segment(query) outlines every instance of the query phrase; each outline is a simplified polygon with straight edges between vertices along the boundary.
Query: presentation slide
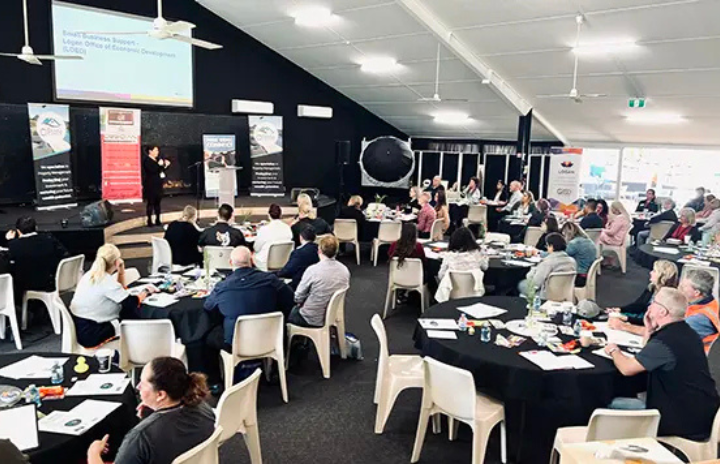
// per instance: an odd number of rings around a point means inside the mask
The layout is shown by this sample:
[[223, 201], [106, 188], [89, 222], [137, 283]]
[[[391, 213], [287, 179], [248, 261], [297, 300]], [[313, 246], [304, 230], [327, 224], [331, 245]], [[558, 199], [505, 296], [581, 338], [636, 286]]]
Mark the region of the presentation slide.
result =
[[85, 32], [139, 32], [152, 30], [152, 19], [88, 7], [53, 1], [52, 6], [54, 54], [81, 55], [84, 60], [56, 60], [54, 74], [56, 98], [60, 100], [89, 101], [193, 107], [193, 56], [192, 45], [174, 40], [158, 40], [143, 34], [124, 35], [112, 34], [105, 35]]

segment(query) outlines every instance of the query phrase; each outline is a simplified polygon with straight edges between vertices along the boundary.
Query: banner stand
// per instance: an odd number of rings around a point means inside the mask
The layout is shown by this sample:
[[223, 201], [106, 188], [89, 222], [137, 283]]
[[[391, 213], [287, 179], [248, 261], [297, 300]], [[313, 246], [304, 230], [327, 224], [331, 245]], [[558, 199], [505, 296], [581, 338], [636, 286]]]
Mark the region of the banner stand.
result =
[[[205, 186], [205, 198], [218, 198], [221, 192], [223, 172], [230, 169], [235, 176], [236, 140], [235, 135], [209, 135], [203, 135], [203, 159]], [[237, 194], [237, 183], [234, 177], [231, 191], [225, 191], [226, 195], [229, 193], [234, 198]]]
[[251, 196], [258, 197], [281, 197], [285, 195], [283, 168], [283, 118], [279, 116], [248, 116], [250, 135], [250, 151], [252, 171], [252, 179], [250, 191]]
[[134, 204], [142, 201], [141, 156], [141, 111], [137, 109], [114, 108], [100, 107], [100, 125], [102, 180], [102, 199], [109, 201], [113, 204], [126, 203]]

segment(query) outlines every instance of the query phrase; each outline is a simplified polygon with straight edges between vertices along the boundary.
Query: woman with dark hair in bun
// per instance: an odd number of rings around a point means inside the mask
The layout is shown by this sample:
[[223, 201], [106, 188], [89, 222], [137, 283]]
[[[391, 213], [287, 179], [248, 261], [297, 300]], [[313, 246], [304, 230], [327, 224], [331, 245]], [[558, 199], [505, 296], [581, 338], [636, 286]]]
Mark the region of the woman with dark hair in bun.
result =
[[[183, 363], [179, 359], [168, 357], [156, 358], [143, 368], [140, 382], [137, 387], [141, 398], [141, 403], [138, 407], [138, 415], [143, 420], [129, 432], [123, 440], [115, 460], [115, 464], [171, 464], [175, 458], [198, 445], [211, 436], [215, 427], [215, 418], [212, 410], [205, 400], [209, 395], [205, 375], [197, 373], [188, 373]], [[99, 464], [103, 462], [102, 455], [107, 447], [109, 436], [105, 435], [104, 439], [93, 442], [88, 450], [88, 464]]]

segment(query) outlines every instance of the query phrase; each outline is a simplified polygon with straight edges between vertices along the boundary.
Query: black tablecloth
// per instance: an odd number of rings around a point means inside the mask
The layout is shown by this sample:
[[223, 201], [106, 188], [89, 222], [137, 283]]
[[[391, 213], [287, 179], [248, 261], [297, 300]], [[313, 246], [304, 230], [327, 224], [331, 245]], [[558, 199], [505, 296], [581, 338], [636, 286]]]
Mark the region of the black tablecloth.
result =
[[[516, 449], [522, 443], [531, 449], [523, 453], [523, 460], [530, 462], [544, 461], [549, 456], [555, 431], [560, 426], [585, 425], [594, 409], [606, 407], [615, 396], [632, 396], [645, 389], [645, 376], [626, 378], [619, 374], [611, 361], [585, 350], [579, 355], [596, 366], [592, 369], [552, 371], [544, 371], [517, 353], [537, 349], [536, 345], [530, 338], [517, 348], [504, 348], [491, 343], [481, 343], [478, 330], [473, 336], [457, 331], [458, 340], [430, 339], [418, 323], [414, 336], [415, 344], [424, 356], [430, 356], [440, 361], [468, 370], [473, 374], [478, 390], [504, 402], [508, 419], [507, 424], [511, 432], [509, 449]], [[424, 313], [425, 318], [456, 318], [460, 315], [456, 307], [481, 302], [509, 310], [497, 319], [505, 321], [523, 319], [526, 314], [526, 301], [520, 298], [488, 296], [481, 298], [470, 298], [450, 301], [433, 306]], [[493, 331], [493, 341], [496, 333], [511, 335], [507, 330]], [[560, 336], [566, 342], [570, 337]]]
[[[68, 411], [81, 403], [86, 399], [105, 401], [122, 402], [123, 404], [90, 430], [80, 436], [76, 436], [39, 432], [39, 447], [25, 452], [33, 464], [85, 462], [86, 450], [94, 440], [102, 438], [105, 434], [109, 434], [111, 453], [105, 457], [111, 461], [118, 449], [125, 435], [137, 422], [135, 411], [137, 401], [132, 386], [128, 387], [122, 395], [94, 396], [74, 396], [59, 400], [50, 400], [43, 402], [40, 411], [46, 415], [55, 410]], [[64, 366], [64, 387], [70, 387], [73, 383], [71, 379], [76, 376], [78, 380], [86, 379], [90, 374], [97, 373], [98, 363], [94, 357], [85, 357], [90, 368], [86, 374], [78, 374], [73, 371], [78, 356], [58, 353], [16, 353], [0, 355], [0, 367], [4, 367], [34, 354], [50, 357], [70, 357]], [[38, 386], [51, 386], [50, 379], [25, 379], [17, 380], [0, 377], [0, 384], [12, 385], [23, 389], [33, 383]], [[123, 372], [114, 367], [112, 372]], [[25, 404], [22, 400], [19, 405]]]
[[498, 232], [501, 233], [508, 234], [511, 238], [512, 243], [521, 243], [524, 238], [524, 233], [526, 226], [525, 224], [517, 224], [513, 223], [516, 219], [509, 221], [505, 218], [498, 222]]
[[[679, 260], [692, 253], [685, 247], [683, 246], [680, 247], [663, 243], [660, 247], [678, 249], [681, 253], [674, 254], [670, 254], [654, 251], [655, 246], [649, 243], [647, 243], [637, 248], [633, 255], [636, 262], [647, 269], [652, 269], [655, 261], [662, 259], [675, 263], [680, 271], [683, 265]], [[703, 258], [704, 261], [709, 261], [711, 266], [720, 268], [720, 264]]]

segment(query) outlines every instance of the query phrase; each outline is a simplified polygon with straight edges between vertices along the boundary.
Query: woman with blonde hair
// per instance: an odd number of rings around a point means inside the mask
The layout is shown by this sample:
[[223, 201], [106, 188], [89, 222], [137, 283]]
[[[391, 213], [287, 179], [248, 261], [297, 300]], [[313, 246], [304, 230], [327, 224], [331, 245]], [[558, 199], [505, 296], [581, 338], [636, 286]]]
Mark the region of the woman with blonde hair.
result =
[[300, 234], [305, 227], [312, 226], [315, 230], [317, 236], [332, 233], [332, 230], [329, 224], [323, 219], [318, 217], [310, 199], [307, 195], [301, 200], [302, 194], [298, 196], [298, 216], [291, 228], [296, 248], [300, 246]]
[[630, 216], [624, 206], [620, 201], [613, 201], [610, 207], [611, 215], [606, 226], [602, 231], [598, 239], [598, 243], [610, 246], [620, 246], [624, 244], [627, 238], [628, 233], [632, 226], [632, 222]]
[[[352, 219], [356, 221], [358, 237], [363, 237], [363, 232], [365, 227], [366, 217], [362, 209], [363, 203], [364, 203], [363, 198], [359, 195], [352, 195], [349, 200], [346, 206], [341, 209], [338, 216], [338, 219]], [[344, 253], [344, 242], [341, 246], [341, 249]]]
[[576, 261], [577, 267], [577, 273], [575, 283], [575, 287], [585, 287], [589, 270], [596, 259], [597, 255], [597, 251], [595, 243], [585, 235], [579, 226], [572, 222], [568, 221], [562, 227], [561, 232], [567, 243], [566, 253]]
[[172, 252], [172, 258], [173, 264], [184, 265], [184, 266], [202, 263], [202, 256], [197, 245], [199, 240], [201, 231], [196, 223], [198, 212], [196, 208], [188, 204], [183, 210], [181, 218], [169, 224], [164, 236], [164, 239], [168, 241]]
[[105, 244], [98, 249], [95, 259], [90, 270], [85, 273], [78, 284], [70, 306], [71, 311], [75, 325], [78, 343], [83, 346], [89, 348], [95, 347], [115, 337], [119, 332], [119, 322], [123, 319], [139, 319], [139, 306], [149, 293], [146, 289], [135, 296], [130, 295], [125, 286], [125, 267], [119, 250], [115, 245]]
[[696, 226], [696, 213], [692, 208], [684, 207], [680, 212], [678, 220], [666, 234], [663, 238], [663, 240], [674, 239], [684, 241], [685, 237], [689, 237], [694, 242], [699, 242], [702, 238], [702, 234]]

